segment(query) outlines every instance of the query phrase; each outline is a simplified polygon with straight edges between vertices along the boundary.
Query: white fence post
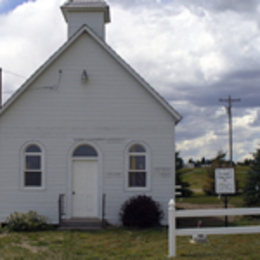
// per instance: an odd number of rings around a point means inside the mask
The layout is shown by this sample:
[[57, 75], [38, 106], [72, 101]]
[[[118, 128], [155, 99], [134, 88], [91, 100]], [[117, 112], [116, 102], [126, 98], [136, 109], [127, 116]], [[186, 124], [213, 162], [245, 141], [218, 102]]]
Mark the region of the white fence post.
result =
[[176, 255], [176, 217], [175, 203], [174, 199], [171, 199], [169, 203], [168, 213], [168, 217], [169, 231], [168, 229], [169, 235], [169, 257], [175, 257]]

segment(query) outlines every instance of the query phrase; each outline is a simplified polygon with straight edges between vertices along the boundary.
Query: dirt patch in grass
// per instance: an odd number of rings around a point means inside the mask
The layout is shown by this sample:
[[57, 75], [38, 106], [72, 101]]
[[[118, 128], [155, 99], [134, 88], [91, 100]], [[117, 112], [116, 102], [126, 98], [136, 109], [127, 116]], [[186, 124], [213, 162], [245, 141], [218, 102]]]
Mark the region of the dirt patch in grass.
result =
[[12, 243], [8, 246], [12, 246], [10, 247], [14, 246], [24, 248], [29, 250], [30, 252], [35, 253], [43, 252], [44, 251], [48, 249], [44, 247], [39, 247], [30, 245], [29, 242], [30, 241], [24, 241], [21, 243]]

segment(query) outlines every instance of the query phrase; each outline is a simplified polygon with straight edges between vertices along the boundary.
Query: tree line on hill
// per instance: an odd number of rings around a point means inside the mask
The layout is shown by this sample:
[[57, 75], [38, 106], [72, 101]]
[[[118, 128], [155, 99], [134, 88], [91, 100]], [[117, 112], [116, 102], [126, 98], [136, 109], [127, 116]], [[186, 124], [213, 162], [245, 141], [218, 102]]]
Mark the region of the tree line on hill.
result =
[[209, 166], [212, 164], [212, 160], [211, 159], [207, 159], [204, 157], [202, 157], [201, 160], [196, 160], [196, 161], [191, 158], [188, 160], [188, 164], [190, 165], [194, 165], [194, 167]]
[[[227, 156], [225, 155], [227, 154], [220, 150], [215, 158], [211, 159], [207, 159], [204, 157], [201, 158], [201, 160], [193, 160], [191, 157], [188, 161], [188, 165], [194, 165], [194, 167], [201, 167], [206, 166], [210, 167], [215, 160], [216, 160], [218, 155], [221, 154]], [[236, 164], [233, 160], [233, 165], [248, 166], [252, 165], [254, 162], [254, 158], [245, 158], [243, 162], [236, 162]]]

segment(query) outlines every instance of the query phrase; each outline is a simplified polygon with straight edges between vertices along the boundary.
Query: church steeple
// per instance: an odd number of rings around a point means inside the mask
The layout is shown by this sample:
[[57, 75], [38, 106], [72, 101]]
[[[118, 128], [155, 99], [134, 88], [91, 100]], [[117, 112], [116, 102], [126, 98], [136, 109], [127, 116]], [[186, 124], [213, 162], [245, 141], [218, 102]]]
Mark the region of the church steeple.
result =
[[103, 39], [105, 38], [105, 23], [110, 23], [110, 17], [109, 6], [102, 0], [68, 0], [61, 8], [63, 14], [68, 25], [68, 38], [70, 38], [81, 26], [85, 24], [89, 26], [93, 31]]

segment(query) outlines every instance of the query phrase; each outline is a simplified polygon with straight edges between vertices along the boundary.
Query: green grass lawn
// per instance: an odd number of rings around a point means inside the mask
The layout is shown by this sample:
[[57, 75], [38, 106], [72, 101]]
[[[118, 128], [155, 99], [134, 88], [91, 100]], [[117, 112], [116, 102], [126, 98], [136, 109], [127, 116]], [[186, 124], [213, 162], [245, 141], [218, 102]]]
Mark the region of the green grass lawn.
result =
[[[207, 196], [203, 193], [194, 193], [193, 196], [186, 198], [176, 199], [176, 202], [184, 202], [194, 204], [199, 204], [201, 205], [206, 204], [217, 205], [221, 206], [222, 204], [224, 207], [224, 196], [219, 197], [217, 196]], [[234, 207], [243, 207], [244, 202], [243, 199], [243, 194], [237, 194], [239, 195], [229, 196], [228, 197], [228, 204], [233, 206]]]
[[187, 182], [192, 186], [189, 188], [194, 189], [202, 189], [203, 186], [206, 179], [206, 176], [207, 168], [196, 168], [192, 169], [183, 169], [182, 172], [182, 177], [183, 181]]
[[165, 259], [167, 252], [167, 232], [163, 230], [133, 231], [120, 229], [112, 229], [93, 232], [83, 232], [73, 231], [61, 232], [57, 231], [22, 233], [11, 233], [3, 235], [0, 239], [0, 259], [53, 259], [57, 260], [76, 259], [89, 259], [93, 260], [98, 259]]
[[[139, 231], [137, 230], [113, 229], [101, 230], [103, 231], [89, 232], [68, 231], [66, 232], [54, 231], [23, 233], [9, 233], [0, 235], [0, 259], [10, 260], [35, 259], [75, 260], [80, 259], [103, 260], [107, 259], [122, 260], [127, 259], [136, 260], [140, 259], [144, 260], [149, 259], [161, 260], [166, 260], [168, 255], [168, 231], [165, 229], [156, 229]], [[190, 237], [177, 237], [177, 257], [175, 259], [241, 259], [259, 259], [260, 235], [228, 235], [224, 236], [209, 236], [206, 244], [190, 244]]]

